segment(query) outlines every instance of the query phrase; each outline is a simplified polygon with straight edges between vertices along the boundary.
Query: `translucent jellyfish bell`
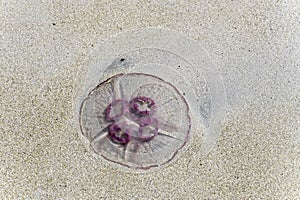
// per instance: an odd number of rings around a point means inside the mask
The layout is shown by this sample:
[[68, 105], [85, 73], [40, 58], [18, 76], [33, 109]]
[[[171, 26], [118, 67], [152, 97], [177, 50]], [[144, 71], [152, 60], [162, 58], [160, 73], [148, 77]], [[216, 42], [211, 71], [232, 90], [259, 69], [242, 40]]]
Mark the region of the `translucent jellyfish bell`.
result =
[[85, 74], [79, 82], [80, 92], [75, 96], [76, 104], [75, 111], [80, 127], [80, 135], [86, 145], [97, 157], [115, 164], [139, 171], [144, 171], [166, 165], [177, 158], [186, 150], [192, 138], [199, 145], [195, 156], [205, 156], [215, 144], [220, 132], [220, 124], [225, 113], [226, 101], [221, 78], [213, 64], [209, 61], [209, 57], [198, 44], [182, 35], [172, 31], [152, 29], [136, 30], [120, 34], [108, 41], [102, 44], [100, 49], [91, 56], [91, 62]]
[[[97, 154], [102, 156], [109, 160], [132, 168], [141, 169], [146, 169], [164, 164], [171, 160], [181, 148], [185, 145], [189, 138], [191, 123], [187, 102], [175, 87], [169, 83], [157, 77], [151, 75], [139, 73], [128, 73], [124, 74], [117, 74], [99, 84], [88, 96], [83, 102], [80, 111], [80, 121], [82, 133], [90, 142], [92, 150]], [[116, 110], [113, 114], [112, 110]]]

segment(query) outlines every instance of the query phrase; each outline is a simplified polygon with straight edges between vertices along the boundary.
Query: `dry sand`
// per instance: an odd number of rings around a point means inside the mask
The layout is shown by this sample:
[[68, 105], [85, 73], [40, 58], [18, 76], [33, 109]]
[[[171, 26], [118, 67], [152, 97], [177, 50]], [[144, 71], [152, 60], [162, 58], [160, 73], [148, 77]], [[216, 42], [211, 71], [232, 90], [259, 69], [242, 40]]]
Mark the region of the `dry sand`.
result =
[[[0, 88], [1, 97], [0, 112], [0, 199], [257, 199], [300, 199], [300, 56], [300, 5], [298, 0], [284, 1], [225, 1], [168, 1], [164, 4], [159, 1], [94, 1], [90, 0], [68, 1], [14, 1], [2, 0], [0, 8], [1, 29]], [[206, 158], [202, 159], [197, 156], [197, 143], [193, 143], [187, 151], [172, 165], [152, 173], [142, 174], [133, 174], [116, 170], [109, 165], [103, 165], [86, 151], [70, 121], [73, 115], [72, 100], [77, 75], [84, 66], [85, 60], [93, 49], [99, 45], [99, 41], [124, 30], [149, 26], [167, 28], [179, 31], [202, 43], [223, 75], [231, 112], [224, 121], [221, 135], [216, 146]]]

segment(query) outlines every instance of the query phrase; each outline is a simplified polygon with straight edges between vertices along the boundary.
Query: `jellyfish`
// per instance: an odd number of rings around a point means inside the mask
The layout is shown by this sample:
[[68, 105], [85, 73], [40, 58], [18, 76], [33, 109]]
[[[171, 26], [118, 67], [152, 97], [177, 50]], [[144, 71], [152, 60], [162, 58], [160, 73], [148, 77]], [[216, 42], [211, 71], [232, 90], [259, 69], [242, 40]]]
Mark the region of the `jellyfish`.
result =
[[135, 172], [145, 172], [151, 169], [158, 169], [173, 162], [188, 149], [189, 145], [193, 145], [193, 156], [202, 158], [208, 154], [215, 145], [222, 131], [222, 124], [228, 108], [225, 87], [219, 68], [215, 66], [207, 52], [199, 43], [175, 31], [156, 28], [146, 28], [118, 33], [110, 39], [103, 42], [99, 47], [94, 49], [78, 76], [74, 92], [74, 125], [79, 126], [79, 135], [84, 144], [93, 155], [102, 162], [107, 162], [123, 169]]
[[189, 107], [185, 99], [174, 85], [156, 76], [143, 73], [121, 73], [112, 76], [99, 84], [93, 89], [82, 102], [80, 110], [80, 119], [79, 119], [82, 135], [89, 141], [91, 150], [96, 154], [110, 162], [130, 168], [135, 169], [148, 169], [166, 164], [173, 160], [179, 150], [186, 145], [190, 137], [191, 121]]

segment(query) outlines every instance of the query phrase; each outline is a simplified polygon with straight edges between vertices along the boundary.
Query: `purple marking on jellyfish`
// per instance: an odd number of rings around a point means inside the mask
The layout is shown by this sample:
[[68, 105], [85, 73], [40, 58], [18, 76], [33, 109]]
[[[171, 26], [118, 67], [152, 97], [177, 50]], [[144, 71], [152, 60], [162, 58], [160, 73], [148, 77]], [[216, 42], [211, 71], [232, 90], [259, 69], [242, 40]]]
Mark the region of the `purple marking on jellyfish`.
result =
[[134, 98], [129, 102], [129, 108], [131, 112], [137, 115], [141, 116], [145, 116], [152, 115], [156, 112], [156, 108], [154, 100], [151, 99], [151, 98], [143, 96], [139, 96]]
[[115, 123], [114, 123], [109, 126], [109, 135], [113, 142], [115, 142], [121, 144], [127, 144], [130, 140], [130, 136], [127, 132], [123, 130]]
[[114, 121], [122, 117], [125, 111], [128, 110], [128, 101], [122, 99], [118, 99], [109, 104], [105, 110], [105, 119], [108, 121]]

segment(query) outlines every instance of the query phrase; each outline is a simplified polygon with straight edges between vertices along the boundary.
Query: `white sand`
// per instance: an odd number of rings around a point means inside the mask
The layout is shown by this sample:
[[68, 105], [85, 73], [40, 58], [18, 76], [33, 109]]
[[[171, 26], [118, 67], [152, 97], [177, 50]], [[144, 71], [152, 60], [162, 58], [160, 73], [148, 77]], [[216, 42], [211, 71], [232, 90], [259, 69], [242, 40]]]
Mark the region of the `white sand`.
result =
[[[80, 0], [78, 4], [71, 1], [63, 1], [59, 3], [26, 1], [2, 1], [0, 8], [1, 29], [0, 84], [1, 99], [0, 110], [0, 171], [0, 199], [171, 199], [245, 199], [252, 198], [296, 199], [300, 198], [300, 103], [300, 23], [300, 5], [298, 1], [258, 1], [245, 4], [237, 1], [208, 2], [202, 1], [179, 1], [163, 4], [158, 1], [98, 2]], [[99, 38], [105, 38], [123, 30], [155, 26], [177, 30], [202, 43], [220, 68], [223, 75], [232, 112], [224, 122], [222, 134], [217, 145], [205, 160], [201, 160], [194, 150], [198, 149], [196, 142], [172, 165], [156, 172], [145, 174], [131, 174], [116, 170], [110, 166], [102, 165], [85, 150], [75, 129], [68, 123], [73, 114], [72, 99], [76, 77], [89, 53], [99, 42]]]

